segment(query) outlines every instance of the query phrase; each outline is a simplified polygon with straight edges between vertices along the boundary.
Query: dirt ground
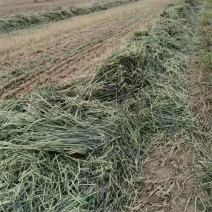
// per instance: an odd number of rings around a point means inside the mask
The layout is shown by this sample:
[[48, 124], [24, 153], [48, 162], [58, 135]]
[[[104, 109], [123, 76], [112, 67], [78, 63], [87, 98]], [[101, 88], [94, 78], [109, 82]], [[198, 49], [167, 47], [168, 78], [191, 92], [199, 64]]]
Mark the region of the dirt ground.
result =
[[188, 91], [194, 114], [195, 114], [197, 120], [202, 127], [203, 125], [205, 129], [210, 130], [212, 126], [212, 87], [210, 82], [211, 78], [211, 74], [207, 73], [204, 73], [203, 69], [202, 71], [198, 62], [198, 57], [196, 56], [192, 56], [190, 60], [190, 65], [187, 71], [187, 77]]
[[[54, 0], [50, 1], [40, 0], [36, 3], [35, 4], [34, 0], [0, 0], [0, 16], [9, 15], [13, 15], [19, 13], [25, 13], [37, 11], [45, 9], [49, 9], [56, 6], [74, 6], [91, 5], [97, 3], [109, 2], [105, 0]], [[108, 1], [112, 1], [114, 0], [110, 0]]]
[[1, 74], [0, 79], [1, 83], [0, 88], [0, 98], [8, 98], [20, 95], [40, 86], [52, 83], [63, 83], [69, 80], [79, 77], [92, 74], [93, 68], [110, 55], [114, 51], [119, 48], [121, 41], [132, 35], [134, 31], [146, 28], [155, 22], [161, 12], [169, 0], [142, 0], [144, 1], [134, 3], [109, 10], [85, 16], [72, 18], [72, 19], [46, 25], [40, 28], [22, 31], [13, 35], [0, 37], [0, 56]]
[[146, 178], [144, 185], [144, 196], [143, 211], [150, 212], [198, 212], [202, 211], [200, 208], [201, 199], [204, 194], [201, 188], [199, 183], [201, 179], [202, 173], [202, 169], [201, 165], [198, 161], [194, 143], [190, 143], [184, 139], [180, 139], [167, 142], [164, 144], [153, 144], [156, 146], [151, 146], [151, 152], [148, 152], [149, 156], [146, 161], [144, 170]]
[[[150, 212], [195, 212], [206, 211], [203, 201], [207, 200], [207, 195], [203, 189], [201, 184], [205, 166], [202, 157], [202, 153], [199, 148], [208, 145], [206, 139], [211, 146], [211, 138], [206, 138], [202, 142], [199, 132], [198, 139], [194, 139], [191, 141], [185, 139], [181, 139], [159, 144], [154, 144], [150, 147], [151, 151], [148, 154], [149, 156], [146, 161], [144, 166], [144, 170], [146, 178], [144, 185], [144, 193], [143, 198], [145, 201], [143, 204], [143, 211]], [[209, 73], [205, 73], [200, 67], [198, 56], [194, 55], [190, 59], [190, 64], [185, 75], [186, 75], [188, 95], [190, 102], [190, 104], [197, 122], [205, 130], [211, 131], [212, 121], [212, 100], [212, 89], [209, 78]], [[209, 148], [209, 155], [210, 153], [210, 145]], [[201, 142], [205, 144], [203, 146]]]
[[[144, 197], [143, 210], [147, 212], [195, 212], [206, 211], [205, 206], [203, 202], [207, 199], [207, 195], [201, 186], [202, 178], [204, 175], [204, 169], [205, 167], [199, 147], [202, 146], [199, 136], [197, 140], [194, 139], [191, 141], [185, 139], [181, 139], [159, 144], [154, 144], [150, 147], [151, 151], [148, 154], [149, 156], [146, 161], [144, 166], [144, 170], [146, 178], [144, 185]], [[190, 59], [190, 64], [186, 73], [187, 87], [190, 104], [193, 109], [194, 115], [198, 124], [206, 130], [211, 130], [212, 122], [211, 116], [212, 100], [212, 91], [207, 74], [200, 67], [197, 55], [193, 55]], [[207, 145], [207, 141], [203, 141], [205, 145]], [[209, 138], [208, 141], [211, 145]]]

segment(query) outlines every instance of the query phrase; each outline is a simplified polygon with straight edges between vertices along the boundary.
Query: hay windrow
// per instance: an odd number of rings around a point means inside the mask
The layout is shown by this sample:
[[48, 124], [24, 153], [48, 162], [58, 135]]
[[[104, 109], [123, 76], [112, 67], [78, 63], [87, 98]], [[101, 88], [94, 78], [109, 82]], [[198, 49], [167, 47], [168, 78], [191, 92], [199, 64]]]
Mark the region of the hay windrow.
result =
[[[187, 64], [187, 54], [192, 51], [193, 39], [193, 29], [192, 25], [195, 21], [193, 6], [182, 2], [179, 7], [172, 6], [168, 7], [161, 17], [159, 22], [148, 32], [137, 32], [128, 45], [108, 59], [97, 71], [96, 75], [90, 82], [81, 84], [75, 83], [60, 89], [44, 90], [20, 100], [3, 100], [0, 105], [0, 195], [0, 207], [2, 211], [115, 211], [139, 211], [142, 204], [141, 196], [144, 179], [142, 166], [145, 155], [145, 147], [148, 142], [160, 140], [170, 137], [182, 136], [192, 128], [194, 121], [188, 105], [184, 75], [184, 71]], [[182, 14], [177, 8], [185, 10]]]
[[125, 5], [129, 3], [139, 1], [137, 0], [121, 0], [119, 1], [109, 2], [102, 4], [95, 4], [91, 6], [83, 7], [72, 7], [64, 8], [58, 7], [54, 9], [50, 10], [43, 11], [43, 12], [27, 14], [19, 14], [12, 16], [7, 16], [0, 18], [0, 34], [3, 33], [7, 33], [12, 32], [16, 30], [25, 29], [35, 26], [52, 22], [63, 20], [77, 16], [84, 15], [100, 11], [107, 10], [111, 8], [116, 7], [123, 5]]

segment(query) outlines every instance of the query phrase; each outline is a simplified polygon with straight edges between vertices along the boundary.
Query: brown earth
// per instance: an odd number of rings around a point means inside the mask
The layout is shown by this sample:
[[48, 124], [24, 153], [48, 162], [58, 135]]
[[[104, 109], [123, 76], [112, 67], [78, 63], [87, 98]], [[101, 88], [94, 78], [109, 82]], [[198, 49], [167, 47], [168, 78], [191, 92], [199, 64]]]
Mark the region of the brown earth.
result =
[[194, 143], [190, 143], [184, 139], [180, 140], [169, 141], [164, 144], [159, 144], [152, 147], [151, 145], [151, 152], [147, 154], [149, 155], [146, 161], [144, 168], [146, 179], [144, 183], [144, 192], [143, 199], [145, 200], [143, 204], [143, 211], [150, 212], [197, 212], [201, 211], [200, 206], [202, 196], [204, 195], [200, 186], [200, 181], [202, 174], [202, 168], [198, 160], [196, 152]]
[[199, 62], [199, 58], [194, 54], [190, 59], [190, 64], [186, 72], [187, 86], [190, 102], [196, 120], [200, 127], [200, 131], [194, 131], [193, 138], [187, 139], [181, 139], [160, 144], [150, 147], [151, 151], [146, 155], [149, 155], [144, 166], [144, 171], [146, 178], [144, 185], [144, 192], [143, 199], [145, 200], [143, 204], [143, 211], [150, 212], [193, 212], [206, 211], [205, 204], [208, 200], [208, 197], [202, 186], [202, 179], [204, 175], [204, 171], [207, 166], [207, 156], [211, 154], [211, 134], [210, 134], [212, 127], [212, 97], [211, 74], [201, 69]]
[[41, 86], [52, 83], [63, 83], [71, 79], [87, 75], [92, 74], [93, 67], [97, 65], [120, 46], [121, 41], [133, 34], [133, 32], [139, 29], [144, 29], [155, 22], [161, 12], [169, 0], [142, 0], [144, 1], [134, 3], [109, 10], [85, 16], [72, 18], [72, 19], [46, 25], [40, 28], [22, 31], [12, 35], [0, 37], [0, 63], [1, 69], [0, 82], [0, 98], [8, 98], [22, 94], [28, 91]]
[[212, 129], [212, 86], [209, 79], [211, 78], [210, 73], [204, 73], [204, 72], [200, 67], [197, 56], [193, 56], [190, 60], [190, 65], [187, 71], [187, 78], [188, 90], [190, 98], [190, 100], [192, 104], [194, 109], [194, 113], [196, 116], [197, 120], [201, 126], [203, 126], [208, 130]]
[[[206, 152], [210, 154], [211, 139], [210, 134], [200, 130], [201, 131], [195, 131], [191, 139], [181, 139], [160, 144], [150, 147], [151, 151], [146, 155], [149, 155], [144, 166], [144, 170], [146, 178], [144, 185], [144, 192], [143, 199], [145, 200], [143, 204], [143, 211], [150, 212], [193, 212], [206, 211], [204, 202], [207, 202], [208, 197], [202, 186], [202, 179], [204, 175], [204, 170], [206, 166], [204, 159], [202, 159], [202, 155]], [[200, 66], [198, 57], [195, 55], [190, 58], [190, 64], [186, 72], [187, 86], [190, 102], [195, 117], [201, 129], [205, 130], [209, 132], [212, 126], [212, 87], [209, 80], [211, 73], [205, 73]]]

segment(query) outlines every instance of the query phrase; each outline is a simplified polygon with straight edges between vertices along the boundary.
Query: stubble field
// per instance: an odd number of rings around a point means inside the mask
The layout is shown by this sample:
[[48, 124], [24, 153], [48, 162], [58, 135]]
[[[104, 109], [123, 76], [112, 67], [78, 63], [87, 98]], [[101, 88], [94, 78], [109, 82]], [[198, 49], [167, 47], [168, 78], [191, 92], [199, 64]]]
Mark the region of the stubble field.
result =
[[0, 38], [0, 61], [1, 71], [0, 78], [1, 82], [0, 89], [0, 98], [7, 98], [23, 94], [42, 85], [53, 83], [62, 83], [66, 81], [77, 77], [84, 76], [91, 73], [91, 69], [100, 62], [108, 57], [113, 51], [119, 47], [120, 43], [131, 35], [138, 29], [145, 29], [156, 21], [160, 13], [169, 1], [167, 0], [146, 0], [134, 3], [111, 9], [107, 11], [95, 13], [85, 16], [72, 18], [72, 19], [50, 24], [36, 28], [17, 32], [10, 35], [2, 35]]
[[[126, 0], [109, 2], [105, 1], [57, 1], [46, 3], [42, 2], [34, 9], [34, 3], [18, 0], [12, 6], [12, 10], [4, 10], [10, 15], [21, 11], [26, 13], [0, 18], [0, 212], [44, 212], [156, 212], [192, 212], [211, 211], [212, 205], [212, 94], [212, 5], [210, 0]], [[54, 8], [56, 4], [63, 7]]]
[[36, 4], [33, 0], [1, 0], [0, 3], [0, 16], [11, 15], [13, 15], [19, 13], [27, 13], [49, 9], [59, 6], [59, 7], [64, 6], [85, 6], [94, 4], [108, 2], [113, 2], [114, 0], [107, 1], [103, 0], [54, 0], [52, 1], [38, 0]]

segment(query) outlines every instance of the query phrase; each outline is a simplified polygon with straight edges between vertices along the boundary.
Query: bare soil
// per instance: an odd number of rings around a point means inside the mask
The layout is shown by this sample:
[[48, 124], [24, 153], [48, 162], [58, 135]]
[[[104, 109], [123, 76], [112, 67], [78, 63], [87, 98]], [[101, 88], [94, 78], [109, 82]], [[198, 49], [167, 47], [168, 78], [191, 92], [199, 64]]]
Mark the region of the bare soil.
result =
[[147, 212], [196, 212], [201, 211], [199, 205], [201, 198], [203, 194], [199, 184], [201, 177], [202, 172], [201, 170], [201, 166], [198, 162], [193, 144], [190, 144], [184, 140], [171, 141], [165, 144], [156, 145], [154, 148], [151, 148], [151, 152], [148, 157], [145, 165], [145, 171], [146, 179], [144, 185], [144, 189], [145, 187], [143, 210]]
[[193, 56], [190, 60], [190, 65], [187, 71], [187, 77], [188, 91], [190, 99], [191, 102], [194, 109], [194, 113], [196, 116], [197, 120], [201, 126], [203, 126], [208, 130], [212, 129], [212, 86], [209, 79], [211, 78], [210, 73], [204, 73], [203, 69], [202, 71], [198, 62], [198, 58], [197, 56]]

